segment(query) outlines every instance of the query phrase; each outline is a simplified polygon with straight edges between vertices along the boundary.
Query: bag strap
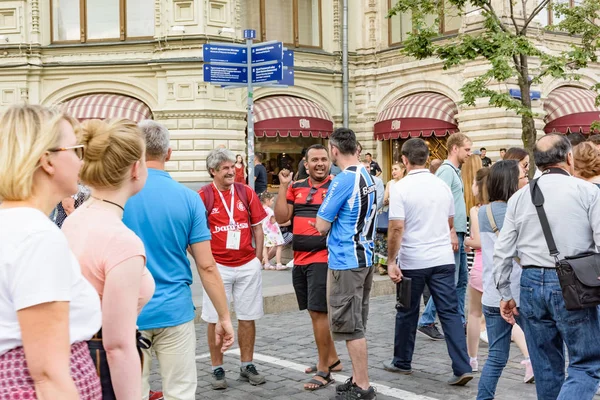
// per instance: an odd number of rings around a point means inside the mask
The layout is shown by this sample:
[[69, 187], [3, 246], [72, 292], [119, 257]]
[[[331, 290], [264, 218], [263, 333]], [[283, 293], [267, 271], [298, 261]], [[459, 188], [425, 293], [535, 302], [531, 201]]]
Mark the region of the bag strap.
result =
[[198, 193], [202, 192], [204, 196], [203, 201], [208, 214], [211, 212], [214, 205], [214, 194], [210, 183], [200, 188], [199, 192]]
[[544, 197], [542, 192], [538, 185], [539, 178], [530, 181], [530, 189], [532, 201], [536, 209], [540, 222], [542, 229], [550, 254], [555, 260], [558, 264], [559, 259], [558, 258], [559, 254], [560, 254], [556, 246], [545, 211], [543, 206], [544, 202]]
[[499, 236], [499, 230], [496, 223], [494, 218], [493, 215], [491, 207], [491, 202], [486, 208], [486, 212], [488, 220], [491, 226], [492, 230], [496, 235], [497, 236]]

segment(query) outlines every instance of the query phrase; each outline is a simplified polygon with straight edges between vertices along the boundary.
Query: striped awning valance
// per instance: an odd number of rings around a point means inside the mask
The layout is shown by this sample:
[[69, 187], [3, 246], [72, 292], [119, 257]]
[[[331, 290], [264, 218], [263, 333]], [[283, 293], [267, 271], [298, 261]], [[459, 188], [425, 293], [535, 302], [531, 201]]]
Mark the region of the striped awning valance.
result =
[[455, 118], [458, 111], [456, 104], [446, 96], [431, 92], [423, 92], [407, 96], [394, 101], [387, 106], [377, 117], [374, 129], [375, 138], [381, 140], [415, 137], [443, 136], [458, 131], [457, 123]]
[[256, 136], [276, 137], [277, 136], [285, 137], [289, 136], [296, 137], [319, 137], [326, 138], [333, 130], [333, 125], [332, 118], [326, 110], [315, 102], [305, 99], [289, 96], [274, 96], [257, 100], [254, 106], [254, 127]]
[[596, 100], [597, 94], [593, 91], [581, 88], [567, 86], [555, 89], [549, 95], [544, 104], [544, 109], [546, 113], [544, 120], [547, 123], [544, 129], [546, 133], [556, 132], [565, 134], [575, 132], [589, 133], [591, 124], [595, 121], [600, 120], [600, 107], [596, 106]]
[[149, 107], [144, 103], [134, 98], [126, 96], [113, 94], [91, 94], [74, 98], [63, 103], [63, 111], [75, 118], [79, 120], [117, 118], [125, 118], [133, 121], [137, 123], [143, 120], [152, 118], [152, 113]]

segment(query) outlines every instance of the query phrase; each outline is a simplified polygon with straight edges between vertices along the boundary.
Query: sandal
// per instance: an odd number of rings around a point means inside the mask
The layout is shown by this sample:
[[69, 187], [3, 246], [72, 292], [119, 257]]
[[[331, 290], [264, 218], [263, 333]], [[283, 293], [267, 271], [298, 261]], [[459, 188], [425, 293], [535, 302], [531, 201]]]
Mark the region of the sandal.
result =
[[[324, 378], [325, 382], [315, 379], [314, 377], [304, 384], [304, 389], [308, 391], [313, 391], [325, 388], [336, 381], [331, 377], [331, 372], [327, 373], [320, 371], [316, 371], [315, 377], [319, 377]], [[307, 387], [306, 385], [316, 385], [312, 387]]]
[[[341, 368], [337, 370], [333, 370], [341, 364], [341, 362], [338, 358], [338, 360], [329, 366], [329, 372], [341, 372], [343, 368]], [[306, 374], [310, 374], [318, 372], [318, 368], [317, 365], [313, 365], [304, 370]]]

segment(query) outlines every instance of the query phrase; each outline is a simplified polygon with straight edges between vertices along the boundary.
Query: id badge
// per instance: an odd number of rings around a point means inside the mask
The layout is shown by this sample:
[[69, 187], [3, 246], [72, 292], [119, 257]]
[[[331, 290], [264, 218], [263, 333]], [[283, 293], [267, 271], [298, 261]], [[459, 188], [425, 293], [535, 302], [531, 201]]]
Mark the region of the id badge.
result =
[[239, 250], [240, 246], [241, 236], [241, 232], [238, 230], [234, 231], [228, 231], [227, 234], [226, 249], [237, 250]]

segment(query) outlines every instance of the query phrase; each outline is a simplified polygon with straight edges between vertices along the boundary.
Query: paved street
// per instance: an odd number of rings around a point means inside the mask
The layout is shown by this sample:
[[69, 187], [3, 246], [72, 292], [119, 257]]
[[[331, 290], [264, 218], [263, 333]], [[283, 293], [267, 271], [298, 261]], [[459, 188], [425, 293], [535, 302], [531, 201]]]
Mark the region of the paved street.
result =
[[[257, 323], [257, 336], [255, 362], [260, 372], [266, 375], [268, 383], [253, 388], [250, 384], [236, 381], [239, 369], [237, 346], [225, 355], [225, 365], [229, 386], [226, 391], [211, 391], [209, 382], [210, 365], [206, 343], [206, 324], [197, 324], [198, 345], [197, 349], [199, 385], [196, 399], [326, 399], [334, 395], [334, 384], [326, 389], [313, 392], [304, 391], [301, 384], [310, 377], [302, 372], [304, 368], [316, 360], [316, 351], [312, 335], [310, 320], [306, 312], [290, 312], [279, 314], [267, 315]], [[456, 400], [475, 399], [479, 375], [464, 388], [449, 387], [445, 382], [451, 374], [450, 361], [446, 351], [445, 342], [434, 342], [422, 336], [417, 337], [413, 367], [414, 373], [408, 377], [384, 371], [381, 362], [391, 357], [394, 331], [394, 299], [391, 295], [372, 299], [368, 332], [370, 377], [378, 392], [378, 399], [431, 400]], [[513, 344], [510, 361], [499, 383], [497, 394], [499, 400], [536, 399], [534, 385], [522, 383], [524, 369], [519, 363], [523, 358]], [[345, 345], [339, 342], [338, 347], [345, 370], [335, 378], [341, 383], [350, 375], [350, 364]], [[153, 390], [160, 390], [160, 380], [155, 366], [150, 379]], [[482, 343], [480, 350], [480, 371], [487, 355], [487, 346]]]

